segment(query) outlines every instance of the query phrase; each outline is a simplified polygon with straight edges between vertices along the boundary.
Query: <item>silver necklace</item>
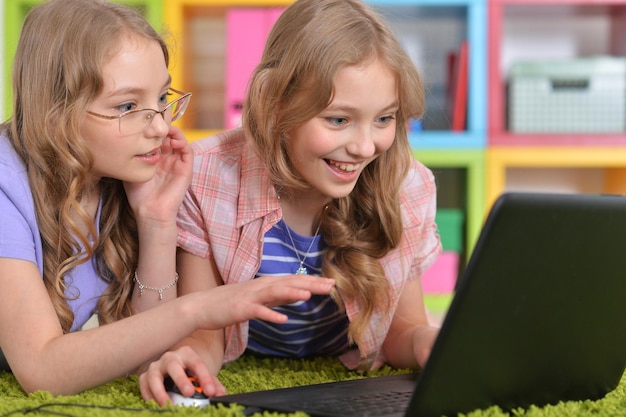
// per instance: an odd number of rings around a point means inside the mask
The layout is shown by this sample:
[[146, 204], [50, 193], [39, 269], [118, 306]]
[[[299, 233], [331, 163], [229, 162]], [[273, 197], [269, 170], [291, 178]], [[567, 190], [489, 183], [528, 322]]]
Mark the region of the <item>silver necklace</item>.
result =
[[291, 235], [289, 226], [283, 221], [284, 224], [293, 249], [299, 262], [299, 266], [294, 274], [301, 274], [306, 275], [308, 274], [308, 270], [304, 264], [305, 261], [309, 255], [311, 249], [315, 240], [318, 235], [321, 225], [321, 220], [319, 223], [317, 229], [305, 254], [303, 258], [301, 259], [297, 248]]

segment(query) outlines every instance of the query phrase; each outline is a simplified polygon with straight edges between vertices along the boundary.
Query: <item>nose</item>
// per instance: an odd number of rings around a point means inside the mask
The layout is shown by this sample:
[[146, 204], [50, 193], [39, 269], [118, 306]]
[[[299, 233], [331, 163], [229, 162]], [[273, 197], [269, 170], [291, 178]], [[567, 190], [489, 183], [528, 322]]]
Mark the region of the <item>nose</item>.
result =
[[347, 147], [347, 152], [351, 155], [363, 159], [368, 158], [374, 155], [376, 151], [375, 141], [375, 135], [371, 128], [365, 127], [355, 131]]
[[166, 120], [163, 112], [155, 112], [152, 118], [150, 123], [144, 131], [146, 136], [161, 139], [167, 135], [169, 131], [169, 124]]

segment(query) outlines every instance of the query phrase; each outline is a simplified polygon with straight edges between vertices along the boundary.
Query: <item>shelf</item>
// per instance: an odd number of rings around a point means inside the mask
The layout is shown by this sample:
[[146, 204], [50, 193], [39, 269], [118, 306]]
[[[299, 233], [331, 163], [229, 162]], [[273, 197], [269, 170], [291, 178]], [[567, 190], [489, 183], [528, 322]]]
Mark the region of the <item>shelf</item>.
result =
[[465, 131], [461, 132], [441, 131], [423, 131], [409, 134], [409, 139], [411, 146], [415, 149], [423, 148], [424, 149], [439, 149], [444, 148], [452, 150], [460, 148], [483, 149], [486, 143], [486, 138], [483, 132], [479, 132]]
[[505, 132], [500, 133], [494, 133], [490, 136], [489, 141], [492, 146], [515, 146], [519, 147], [536, 146], [570, 146], [593, 147], [620, 146], [626, 145], [626, 136], [619, 134], [524, 134]]
[[508, 74], [512, 63], [518, 60], [542, 60], [584, 58], [598, 56], [622, 56], [626, 51], [622, 41], [626, 31], [626, 1], [598, 0], [590, 1], [568, 0], [489, 0], [488, 15], [489, 26], [488, 59], [489, 80], [488, 85], [488, 146], [578, 146], [585, 147], [626, 145], [626, 133], [597, 134], [593, 132], [552, 134], [527, 134], [508, 131], [506, 119], [508, 110], [507, 95]]
[[[486, 153], [486, 177], [487, 209], [491, 206], [500, 194], [508, 188], [509, 175], [512, 170], [516, 170], [523, 175], [523, 170], [532, 171], [543, 170], [543, 174], [555, 170], [568, 170], [568, 176], [573, 182], [570, 189], [560, 191], [573, 192], [580, 192], [626, 194], [626, 147], [556, 147], [525, 147], [521, 148], [503, 147], [491, 147]], [[557, 175], [544, 175], [532, 188], [532, 190], [544, 189], [549, 186], [550, 180], [559, 179]], [[601, 174], [594, 177], [592, 182], [584, 170]], [[583, 170], [583, 175], [579, 176], [571, 173], [576, 170]], [[586, 182], [586, 186], [581, 186], [581, 182]]]

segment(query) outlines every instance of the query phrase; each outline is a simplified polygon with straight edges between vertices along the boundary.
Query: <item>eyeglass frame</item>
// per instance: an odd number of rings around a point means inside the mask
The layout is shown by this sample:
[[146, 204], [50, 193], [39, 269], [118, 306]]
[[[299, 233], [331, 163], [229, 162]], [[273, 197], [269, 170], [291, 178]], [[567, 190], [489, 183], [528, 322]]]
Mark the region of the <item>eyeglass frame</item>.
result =
[[[157, 113], [161, 115], [165, 121], [164, 113], [176, 103], [193, 96], [191, 92], [184, 92], [171, 87], [167, 90], [181, 95], [181, 96], [171, 101], [160, 111], [149, 108], [134, 109], [126, 111], [118, 115], [112, 116], [100, 114], [87, 109], [87, 113], [100, 118], [108, 120], [118, 120], [118, 129], [121, 135], [121, 119], [127, 115], [137, 113], [148, 110], [154, 112], [152, 117], [149, 118], [149, 122], [140, 132], [145, 131], [152, 123]], [[186, 110], [186, 106], [182, 111], [177, 114], [170, 122], [171, 123], [179, 119], [183, 116]]]

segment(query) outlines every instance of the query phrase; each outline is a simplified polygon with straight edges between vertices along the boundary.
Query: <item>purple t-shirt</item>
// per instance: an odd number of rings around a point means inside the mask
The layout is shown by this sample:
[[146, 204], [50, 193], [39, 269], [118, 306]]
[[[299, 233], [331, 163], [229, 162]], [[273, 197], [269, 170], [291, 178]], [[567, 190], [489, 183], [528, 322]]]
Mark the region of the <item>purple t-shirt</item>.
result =
[[[43, 277], [43, 253], [41, 239], [34, 208], [34, 203], [27, 176], [25, 164], [17, 154], [5, 134], [0, 134], [0, 257], [25, 260], [35, 263]], [[68, 288], [65, 294], [75, 299], [69, 301], [69, 305], [74, 313], [74, 322], [70, 331], [79, 330], [95, 311], [99, 298], [107, 287], [107, 283], [99, 276], [92, 261], [88, 261], [71, 270], [66, 277]], [[100, 213], [98, 209], [97, 220], [99, 220]]]

